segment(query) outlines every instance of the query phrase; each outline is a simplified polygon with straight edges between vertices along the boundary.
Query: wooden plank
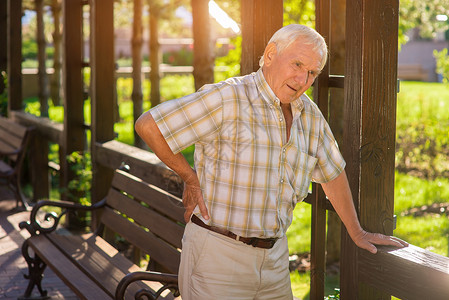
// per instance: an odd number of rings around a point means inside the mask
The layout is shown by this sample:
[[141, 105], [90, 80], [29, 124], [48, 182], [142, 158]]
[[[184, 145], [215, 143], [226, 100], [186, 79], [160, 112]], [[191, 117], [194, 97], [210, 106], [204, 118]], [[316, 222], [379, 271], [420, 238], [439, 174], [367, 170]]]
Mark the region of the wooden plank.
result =
[[62, 140], [63, 130], [64, 124], [54, 122], [47, 118], [39, 117], [33, 116], [35, 115], [28, 114], [24, 112], [15, 111], [10, 113], [9, 117], [15, 121], [22, 124], [26, 126], [31, 126], [35, 127], [37, 132], [39, 136], [46, 137], [49, 141], [60, 144]]
[[[356, 207], [359, 212], [362, 226], [369, 231], [392, 234], [393, 225], [394, 167], [396, 95], [397, 47], [398, 2], [393, 0], [377, 1], [364, 1], [347, 0], [346, 51], [347, 56], [345, 82], [345, 126], [344, 139], [347, 146], [344, 150], [344, 155], [347, 162], [347, 172]], [[358, 261], [357, 250], [348, 237], [344, 236], [342, 240], [341, 281], [341, 295], [346, 299], [389, 299], [387, 295], [361, 285], [358, 279], [358, 266], [352, 262]], [[354, 294], [358, 290], [360, 294]]]
[[43, 235], [41, 236], [34, 236], [29, 239], [30, 246], [55, 273], [82, 299], [90, 299], [94, 300], [103, 299], [111, 299], [111, 297], [89, 279], [83, 272], [73, 265], [72, 261], [65, 256], [61, 255], [60, 251]]
[[359, 273], [362, 281], [369, 282], [378, 289], [381, 289], [401, 299], [419, 300], [423, 299], [442, 300], [449, 299], [449, 263], [449, 258], [439, 255], [412, 245], [408, 247], [400, 249], [388, 247], [380, 247], [378, 254], [373, 255], [366, 251], [360, 252]]
[[[360, 79], [362, 70], [362, 54], [361, 41], [363, 30], [360, 25], [362, 21], [362, 5], [361, 1], [351, 0], [347, 0], [346, 5], [346, 57], [344, 89], [345, 93], [344, 110], [345, 117], [343, 135], [344, 143], [343, 154], [347, 164], [345, 168], [353, 197], [356, 210], [359, 211], [359, 183], [360, 161], [359, 152], [360, 144], [359, 140], [360, 132], [361, 98], [362, 84]], [[341, 268], [340, 279], [341, 297], [344, 299], [357, 299], [357, 294], [353, 291], [357, 291], [358, 285], [357, 264], [353, 262], [358, 260], [358, 253], [355, 245], [349, 236], [344, 226], [342, 226], [341, 249], [341, 257], [340, 262]]]
[[270, 38], [276, 31], [282, 27], [283, 23], [283, 0], [246, 0], [241, 2], [242, 38], [242, 48], [241, 71], [242, 75], [250, 73], [259, 69], [259, 61]]
[[182, 200], [155, 186], [142, 181], [142, 180], [128, 173], [118, 170], [114, 176], [112, 184], [113, 187], [126, 192], [130, 194], [138, 200], [144, 202], [154, 209], [180, 223], [185, 224], [184, 217], [184, 212], [185, 210], [182, 203]]
[[110, 190], [107, 199], [108, 204], [133, 220], [138, 224], [149, 229], [154, 234], [177, 248], [181, 248], [181, 241], [183, 234], [185, 228], [176, 223], [152, 209], [144, 207], [142, 204], [128, 197], [123, 194], [113, 190]]
[[150, 257], [165, 266], [168, 270], [174, 274], [178, 271], [180, 259], [180, 252], [163, 241], [150, 232], [145, 231], [144, 229], [135, 224], [108, 208], [105, 208], [102, 217], [102, 221], [106, 226], [126, 239], [130, 242], [150, 255]]
[[98, 163], [106, 167], [113, 169], [117, 169], [123, 163], [130, 167], [130, 173], [165, 190], [178, 197], [182, 197], [183, 183], [179, 176], [164, 164], [152, 153], [148, 151], [131, 146], [125, 144], [114, 140], [103, 143], [96, 143], [96, 158]]
[[9, 119], [4, 117], [0, 117], [0, 127], [4, 129], [4, 130], [9, 132], [13, 135], [20, 136], [26, 135], [25, 134], [27, 130], [27, 127], [21, 125], [12, 121]]

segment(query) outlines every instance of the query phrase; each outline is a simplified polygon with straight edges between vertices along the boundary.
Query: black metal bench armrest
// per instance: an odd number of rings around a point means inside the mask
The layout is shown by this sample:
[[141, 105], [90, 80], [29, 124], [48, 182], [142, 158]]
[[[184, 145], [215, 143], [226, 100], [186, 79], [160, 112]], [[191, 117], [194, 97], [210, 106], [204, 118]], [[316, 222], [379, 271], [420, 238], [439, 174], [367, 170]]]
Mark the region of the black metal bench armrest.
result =
[[123, 300], [125, 295], [125, 291], [131, 283], [138, 281], [150, 281], [159, 282], [164, 285], [156, 292], [146, 289], [142, 289], [137, 292], [134, 299], [144, 299], [140, 297], [145, 296], [152, 300], [158, 299], [162, 292], [168, 289], [171, 290], [175, 297], [179, 296], [178, 283], [178, 276], [174, 274], [169, 274], [156, 272], [146, 271], [140, 271], [127, 274], [119, 283], [116, 290], [115, 297], [116, 300]]
[[[77, 204], [72, 202], [64, 201], [58, 201], [42, 200], [35, 204], [30, 214], [30, 220], [21, 222], [18, 226], [22, 229], [26, 228], [30, 233], [32, 235], [37, 235], [41, 233], [50, 233], [56, 229], [62, 216], [63, 216], [69, 211], [91, 211], [95, 210], [104, 206], [106, 202], [106, 199], [105, 199], [92, 205], [85, 205]], [[53, 221], [49, 227], [42, 227], [40, 222], [37, 219], [37, 215], [39, 210], [44, 206], [59, 207], [63, 209], [59, 215], [54, 212], [46, 213], [44, 219], [47, 221]]]

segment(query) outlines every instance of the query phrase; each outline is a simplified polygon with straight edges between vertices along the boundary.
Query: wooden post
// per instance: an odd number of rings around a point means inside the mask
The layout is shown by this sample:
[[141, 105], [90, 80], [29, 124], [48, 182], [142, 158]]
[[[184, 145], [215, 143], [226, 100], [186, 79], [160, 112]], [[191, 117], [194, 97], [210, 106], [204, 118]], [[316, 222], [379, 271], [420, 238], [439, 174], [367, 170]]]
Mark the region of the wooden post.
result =
[[[332, 0], [331, 4], [331, 20], [329, 44], [329, 62], [330, 74], [337, 75], [344, 75], [345, 57], [345, 38], [346, 0]], [[340, 146], [340, 150], [344, 147], [343, 138], [343, 122], [344, 100], [344, 92], [343, 88], [331, 88], [329, 91], [329, 124], [336, 140]], [[337, 214], [332, 211], [328, 211], [327, 241], [326, 248], [326, 264], [333, 263], [340, 261], [341, 239], [341, 222]]]
[[[60, 174], [62, 186], [66, 188], [69, 182], [74, 178], [74, 174], [70, 169], [66, 157], [75, 151], [83, 151], [85, 147], [84, 121], [83, 106], [83, 91], [82, 52], [83, 43], [82, 26], [82, 0], [63, 0], [63, 26], [64, 30], [63, 35], [64, 44], [63, 57], [63, 85], [65, 98], [64, 117], [64, 128], [62, 140], [60, 146], [60, 164], [61, 170]], [[68, 196], [65, 192], [62, 198], [68, 200]]]
[[[362, 226], [367, 230], [391, 235], [393, 230], [394, 174], [396, 98], [397, 86], [398, 16], [398, 0], [373, 1], [365, 0], [347, 0], [346, 46], [345, 107], [345, 128], [344, 132], [345, 148], [344, 155], [347, 162], [347, 174]], [[342, 241], [341, 280], [341, 299], [389, 299], [388, 295], [383, 294], [359, 282], [358, 265], [360, 256], [358, 254], [361, 250], [357, 249], [344, 230]]]
[[[91, 127], [92, 133], [92, 139], [91, 144], [93, 173], [92, 184], [92, 191], [91, 195], [93, 204], [105, 197], [112, 179], [112, 171], [102, 166], [98, 162], [96, 146], [97, 141], [101, 143], [114, 139], [114, 109], [116, 94], [114, 44], [113, 1], [107, 0], [97, 0], [92, 2], [91, 7], [91, 49], [90, 53], [91, 61], [91, 79], [92, 121]], [[96, 224], [97, 220], [93, 220], [93, 224]]]
[[8, 63], [7, 67], [8, 83], [8, 111], [15, 110], [22, 110], [22, 78], [21, 74], [22, 52], [22, 33], [21, 35], [22, 25], [21, 21], [22, 13], [22, 1], [12, 0], [7, 0], [8, 5], [7, 10], [8, 10], [7, 25], [8, 28], [7, 33], [7, 53]]
[[241, 75], [250, 73], [259, 70], [259, 61], [270, 38], [276, 31], [282, 27], [283, 23], [283, 0], [241, 0], [242, 39]]
[[[326, 241], [326, 204], [325, 206], [326, 197], [320, 185], [314, 184], [313, 189], [312, 215], [311, 232], [311, 286], [310, 295], [311, 299], [324, 299], [324, 294], [325, 271], [326, 263], [325, 257]], [[327, 120], [329, 112], [329, 64], [326, 64], [314, 85], [314, 100]], [[316, 0], [316, 29], [325, 39], [329, 46], [330, 26], [330, 1], [324, 0]]]
[[4, 83], [4, 79], [2, 75], [1, 76], [2, 72], [7, 70], [7, 34], [8, 30], [7, 23], [7, 1], [0, 1], [0, 45], [5, 45], [1, 47], [0, 48], [0, 94], [2, 94], [3, 93], [5, 88]]

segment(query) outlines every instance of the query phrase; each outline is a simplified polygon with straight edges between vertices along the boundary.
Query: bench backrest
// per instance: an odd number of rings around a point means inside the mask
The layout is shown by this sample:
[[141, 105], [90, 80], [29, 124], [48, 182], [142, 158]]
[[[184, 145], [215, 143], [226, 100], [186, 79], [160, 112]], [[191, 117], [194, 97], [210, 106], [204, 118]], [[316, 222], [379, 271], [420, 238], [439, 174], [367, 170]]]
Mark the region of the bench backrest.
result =
[[145, 182], [138, 178], [124, 171], [116, 170], [112, 182], [111, 187], [107, 196], [107, 206], [103, 211], [101, 218], [101, 222], [106, 226], [149, 255], [151, 259], [155, 261], [170, 272], [177, 273], [180, 260], [181, 241], [185, 226], [184, 215], [184, 208], [181, 199], [173, 196], [161, 189]]
[[0, 117], [0, 153], [16, 153], [14, 154], [7, 155], [10, 162], [12, 162], [16, 165], [20, 165], [24, 157], [24, 153], [28, 142], [28, 138], [29, 130], [28, 128], [13, 121], [9, 119], [4, 117]]

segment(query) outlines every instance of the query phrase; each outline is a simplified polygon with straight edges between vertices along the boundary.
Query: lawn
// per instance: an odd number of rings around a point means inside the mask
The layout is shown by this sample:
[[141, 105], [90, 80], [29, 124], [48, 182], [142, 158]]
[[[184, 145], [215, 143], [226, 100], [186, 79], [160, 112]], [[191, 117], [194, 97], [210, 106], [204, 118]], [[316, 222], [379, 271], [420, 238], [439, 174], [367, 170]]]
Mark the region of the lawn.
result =
[[[449, 203], [449, 146], [449, 86], [437, 83], [402, 82], [397, 105], [397, 130], [395, 196], [395, 213], [397, 217], [397, 227], [394, 232], [395, 235], [413, 244], [442, 255], [448, 256], [449, 220], [445, 212], [437, 213], [428, 213], [421, 207], [435, 203]], [[291, 253], [302, 253], [310, 251], [310, 232], [311, 212], [310, 205], [300, 202], [294, 211], [294, 221], [287, 234]], [[130, 100], [132, 80], [128, 79], [119, 79], [117, 83], [119, 102], [120, 120], [115, 126], [115, 130], [118, 134], [118, 140], [129, 144], [133, 144], [132, 104]], [[173, 99], [193, 92], [193, 80], [191, 76], [166, 76], [161, 81], [161, 94], [163, 99]], [[291, 276], [294, 295], [300, 299], [308, 299], [310, 279], [309, 273], [292, 272]], [[334, 288], [339, 287], [338, 274], [326, 277], [326, 295], [334, 294]], [[38, 114], [39, 105], [37, 99], [27, 99], [27, 111]], [[50, 107], [50, 117], [61, 122], [62, 107]], [[194, 147], [190, 147], [184, 153], [191, 163]], [[409, 212], [414, 208], [418, 208], [423, 213], [416, 217]], [[144, 86], [144, 99], [148, 99], [149, 85]], [[86, 122], [89, 122], [89, 104], [86, 100]], [[150, 108], [150, 103], [145, 101], [145, 109]]]

